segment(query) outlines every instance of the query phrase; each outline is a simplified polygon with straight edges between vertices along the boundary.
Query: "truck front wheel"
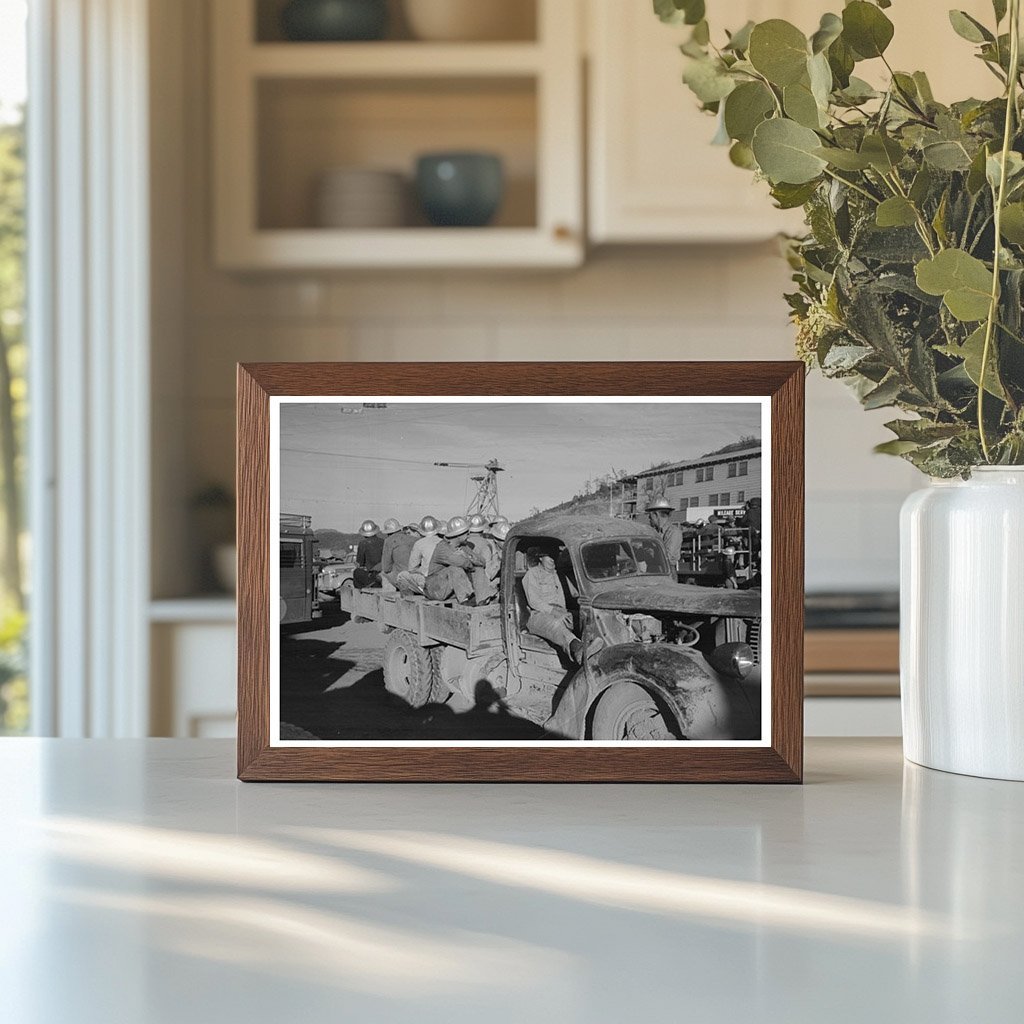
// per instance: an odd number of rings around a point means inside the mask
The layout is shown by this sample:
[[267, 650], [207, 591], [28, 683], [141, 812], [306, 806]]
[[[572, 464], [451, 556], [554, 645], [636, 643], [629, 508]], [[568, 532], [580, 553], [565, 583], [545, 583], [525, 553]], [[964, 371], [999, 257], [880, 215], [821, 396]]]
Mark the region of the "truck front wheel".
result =
[[592, 712], [590, 734], [593, 740], [624, 740], [628, 741], [675, 740], [680, 738], [670, 717], [651, 693], [639, 684], [631, 681], [615, 683], [601, 694]]
[[420, 646], [413, 635], [403, 630], [395, 630], [389, 634], [384, 651], [383, 666], [385, 689], [414, 708], [422, 707], [430, 701], [432, 689], [433, 666], [429, 650]]

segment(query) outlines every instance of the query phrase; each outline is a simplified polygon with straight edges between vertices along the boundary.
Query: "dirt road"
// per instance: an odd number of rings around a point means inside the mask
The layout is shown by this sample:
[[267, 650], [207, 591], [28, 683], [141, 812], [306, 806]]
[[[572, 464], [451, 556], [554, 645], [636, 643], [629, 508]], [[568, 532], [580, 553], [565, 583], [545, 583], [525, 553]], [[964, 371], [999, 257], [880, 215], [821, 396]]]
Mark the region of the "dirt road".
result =
[[384, 687], [382, 657], [386, 638], [373, 623], [355, 623], [329, 608], [315, 628], [300, 632], [281, 632], [281, 739], [530, 739], [543, 737], [543, 729], [497, 706], [475, 707], [457, 699], [416, 709], [387, 693]]

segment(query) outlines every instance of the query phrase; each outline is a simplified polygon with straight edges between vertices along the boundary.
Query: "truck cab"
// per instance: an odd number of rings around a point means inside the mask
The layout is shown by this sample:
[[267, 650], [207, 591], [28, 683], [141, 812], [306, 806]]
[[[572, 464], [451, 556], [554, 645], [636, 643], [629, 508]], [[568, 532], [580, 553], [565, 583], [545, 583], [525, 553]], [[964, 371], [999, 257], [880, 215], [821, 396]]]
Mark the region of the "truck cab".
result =
[[311, 517], [297, 514], [282, 513], [280, 517], [279, 577], [280, 621], [281, 625], [310, 622], [322, 616], [317, 581], [320, 569], [318, 553], [319, 542], [312, 528]]
[[[760, 738], [760, 680], [756, 654], [746, 643], [714, 644], [722, 620], [749, 622], [761, 619], [761, 591], [740, 591], [686, 585], [676, 582], [658, 533], [644, 524], [607, 517], [548, 515], [516, 524], [506, 542], [502, 583], [502, 623], [511, 686], [521, 689], [543, 688], [558, 679], [546, 728], [575, 738], [645, 739], [718, 738]], [[529, 610], [521, 582], [531, 562], [542, 553], [553, 555], [575, 632], [588, 648], [601, 647], [580, 666], [571, 665], [562, 652], [528, 630]]]

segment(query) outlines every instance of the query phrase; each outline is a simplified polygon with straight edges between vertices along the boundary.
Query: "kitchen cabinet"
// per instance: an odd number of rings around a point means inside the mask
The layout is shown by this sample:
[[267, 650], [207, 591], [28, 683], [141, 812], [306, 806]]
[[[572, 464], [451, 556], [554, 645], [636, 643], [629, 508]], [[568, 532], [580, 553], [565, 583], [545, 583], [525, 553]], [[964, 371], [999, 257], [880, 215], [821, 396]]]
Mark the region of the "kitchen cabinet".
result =
[[[578, 265], [583, 257], [582, 71], [578, 5], [561, 0], [535, 0], [534, 38], [478, 42], [422, 42], [400, 31], [392, 38], [370, 42], [292, 42], [280, 37], [277, 0], [219, 0], [211, 6], [213, 110], [212, 116], [214, 247], [217, 266], [233, 270], [368, 267], [533, 267]], [[506, 195], [493, 225], [478, 228], [430, 227], [410, 197], [402, 226], [346, 228], [320, 226], [313, 197], [326, 174], [339, 168], [399, 172], [410, 186], [417, 157], [424, 152], [469, 150], [497, 153], [505, 164]]]
[[[684, 63], [677, 46], [688, 36], [688, 27], [663, 25], [652, 13], [650, 3], [618, 0], [588, 0], [588, 209], [590, 239], [594, 243], [662, 242], [726, 242], [765, 239], [783, 231], [799, 231], [803, 225], [800, 211], [776, 211], [767, 194], [767, 187], [731, 164], [725, 148], [709, 145], [717, 127], [713, 118], [701, 113], [688, 89], [680, 81]], [[886, 11], [897, 29], [888, 56], [894, 67], [928, 71], [937, 98], [946, 101], [968, 97], [994, 95], [998, 84], [973, 56], [971, 45], [953, 34], [945, 9], [925, 0], [901, 0]], [[844, 6], [824, 0], [739, 0], [708, 4], [713, 36], [720, 37], [723, 28], [737, 29], [749, 19], [786, 18], [809, 34], [817, 27], [821, 13]], [[989, 0], [969, 0], [960, 6], [988, 24], [993, 19]], [[878, 82], [888, 74], [879, 60], [858, 65], [858, 75]]]

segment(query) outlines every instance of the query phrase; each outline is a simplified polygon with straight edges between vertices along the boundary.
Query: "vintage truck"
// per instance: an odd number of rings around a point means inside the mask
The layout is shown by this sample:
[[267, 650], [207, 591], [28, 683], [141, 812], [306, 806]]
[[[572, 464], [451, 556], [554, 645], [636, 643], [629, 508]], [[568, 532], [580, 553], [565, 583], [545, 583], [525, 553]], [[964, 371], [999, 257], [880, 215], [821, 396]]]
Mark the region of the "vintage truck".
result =
[[[737, 625], [729, 634], [755, 635], [761, 612], [760, 591], [707, 588], [678, 583], [671, 574], [661, 539], [651, 527], [611, 517], [550, 514], [517, 523], [506, 539], [498, 602], [477, 608], [378, 590], [340, 590], [341, 609], [354, 617], [376, 621], [387, 634], [384, 656], [385, 687], [414, 707], [459, 694], [478, 705], [500, 701], [509, 712], [542, 725], [550, 738], [607, 740], [756, 739], [761, 735], [759, 658], [750, 645], [739, 640], [716, 644], [723, 621]], [[591, 652], [579, 666], [549, 642], [525, 630], [529, 612], [522, 583], [528, 564], [544, 552], [554, 556], [576, 633]]]

